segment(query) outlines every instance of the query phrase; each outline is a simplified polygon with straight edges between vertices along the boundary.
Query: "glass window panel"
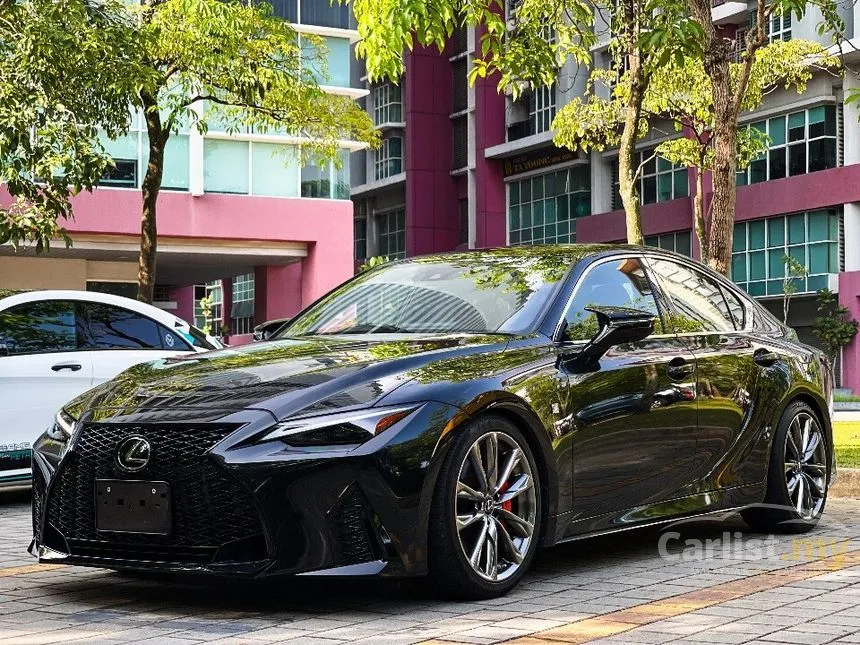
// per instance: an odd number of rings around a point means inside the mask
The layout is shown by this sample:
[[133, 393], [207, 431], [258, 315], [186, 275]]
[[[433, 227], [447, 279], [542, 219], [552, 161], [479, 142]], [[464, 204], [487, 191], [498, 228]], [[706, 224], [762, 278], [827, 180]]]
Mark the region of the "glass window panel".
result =
[[789, 247], [788, 251], [788, 255], [795, 259], [796, 261], [805, 266], [807, 266], [806, 249], [807, 247], [804, 245]]
[[127, 159], [137, 161], [138, 157], [138, 132], [132, 132], [115, 139], [109, 139], [101, 132], [98, 137], [99, 141], [109, 155], [114, 159]]
[[824, 138], [809, 142], [809, 172], [813, 172], [825, 169], [836, 167], [836, 143], [835, 139], [829, 138]]
[[819, 106], [808, 110], [809, 132], [809, 137], [813, 138], [825, 135], [825, 110], [824, 106]]
[[672, 180], [673, 178], [671, 173], [658, 175], [657, 198], [658, 201], [668, 201], [672, 199]]
[[782, 147], [782, 148], [773, 149], [769, 151], [770, 173], [769, 177], [771, 180], [783, 178], [786, 176], [786, 148]]
[[741, 223], [735, 225], [733, 233], [733, 246], [732, 248], [733, 252], [741, 251], [746, 249], [746, 225]]
[[767, 133], [767, 129], [766, 122], [764, 121], [760, 121], [754, 123], [749, 126], [761, 132], [766, 134]]
[[801, 143], [789, 146], [789, 175], [794, 176], [806, 173], [807, 172], [806, 163], [806, 143]]
[[817, 276], [811, 276], [807, 278], [807, 282], [806, 291], [818, 291], [829, 287], [828, 275], [819, 275]]
[[832, 211], [827, 211], [829, 238], [831, 240], [838, 240], [839, 236], [839, 218], [836, 212]]
[[[165, 152], [162, 185], [163, 189], [188, 189], [189, 185], [189, 135], [174, 134], [169, 138], [165, 148]], [[144, 163], [148, 163], [148, 150], [144, 155]]]
[[766, 258], [764, 250], [749, 253], [749, 274], [748, 276], [750, 280], [760, 280], [766, 278]]
[[766, 158], [753, 161], [750, 165], [749, 171], [749, 183], [759, 183], [767, 180], [767, 162]]
[[807, 214], [808, 220], [808, 241], [813, 242], [827, 240], [829, 235], [828, 220], [828, 213], [825, 211], [814, 211]]
[[298, 176], [298, 151], [289, 146], [275, 144], [254, 142], [252, 146], [252, 191], [254, 195], [273, 196], [295, 196], [299, 195]]
[[788, 120], [788, 141], [800, 141], [805, 139], [805, 112], [802, 111], [789, 115]]
[[543, 202], [544, 208], [544, 219], [547, 224], [553, 224], [556, 220], [556, 212], [555, 207], [556, 203], [555, 199], [548, 199]]
[[328, 77], [326, 84], [342, 87], [350, 87], [350, 66], [351, 62], [350, 43], [348, 39], [342, 38], [325, 37], [324, 41], [328, 49], [327, 56], [328, 63], [327, 67]]
[[766, 295], [766, 282], [752, 282], [748, 284], [747, 289], [748, 293], [753, 296], [761, 296]]
[[681, 253], [688, 256], [691, 256], [691, 237], [690, 233], [677, 233], [676, 236], [676, 252]]
[[788, 240], [789, 244], [800, 244], [806, 242], [805, 217], [804, 213], [788, 216]]
[[732, 272], [731, 277], [736, 282], [743, 282], [747, 280], [746, 254], [737, 254], [732, 257]]
[[772, 247], [777, 246], [784, 246], [785, 242], [785, 223], [783, 218], [776, 218], [767, 220], [768, 238], [768, 246]]
[[531, 180], [526, 180], [521, 182], [517, 182], [520, 184], [521, 196], [520, 203], [526, 203], [532, 201], [531, 184]]
[[768, 265], [769, 263], [768, 272], [769, 270], [768, 277], [773, 278], [782, 278], [785, 274], [785, 266], [783, 258], [785, 254], [783, 248], [773, 249], [768, 251]]
[[42, 301], [20, 304], [0, 312], [0, 336], [5, 343], [10, 355], [20, 354], [74, 351], [78, 348], [78, 326], [82, 323], [76, 318], [74, 302], [56, 301]]
[[781, 145], [785, 143], [786, 139], [785, 127], [786, 119], [784, 116], [771, 118], [768, 125], [769, 129], [768, 133], [772, 142], [770, 142], [771, 147]]
[[350, 154], [347, 150], [342, 150], [338, 153], [340, 160], [340, 168], [334, 167], [334, 198], [339, 199], [350, 199]]
[[748, 226], [749, 234], [749, 249], [762, 249], [766, 247], [765, 238], [765, 221], [762, 220], [749, 222]]
[[742, 186], [747, 185], [747, 171], [743, 170], [736, 173], [736, 186]]
[[734, 319], [729, 311], [719, 286], [709, 278], [695, 270], [681, 264], [664, 260], [653, 260], [651, 264], [665, 290], [671, 298], [680, 321], [680, 326], [675, 330], [682, 333], [717, 330], [725, 331], [734, 329]]
[[310, 159], [307, 163], [301, 170], [301, 196], [313, 198], [331, 198], [331, 171], [329, 163], [324, 163], [321, 167], [316, 160]]
[[644, 175], [654, 174], [656, 171], [656, 161], [654, 156], [653, 158], [653, 153], [649, 151], [641, 154], [646, 158], [650, 157], [645, 163], [642, 171]]
[[688, 173], [686, 169], [674, 171], [673, 175], [674, 191], [674, 197], [675, 199], [689, 196], [689, 190]]
[[544, 224], [544, 201], [533, 202], [532, 209], [532, 226], [540, 226]]
[[511, 206], [509, 209], [509, 227], [512, 231], [520, 228], [521, 223], [520, 218], [520, 206]]
[[249, 142], [228, 140], [204, 139], [204, 190], [208, 192], [247, 194], [249, 190]]
[[782, 280], [769, 280], [766, 284], [766, 289], [767, 295], [778, 295], [783, 293], [784, 284]]
[[544, 191], [545, 197], [552, 197], [558, 194], [556, 190], [556, 186], [557, 182], [556, 179], [557, 175], [555, 173], [551, 173], [544, 177]]
[[535, 201], [542, 199], [544, 195], [543, 189], [544, 187], [544, 180], [543, 176], [539, 176], [532, 179], [532, 200]]
[[579, 192], [571, 194], [571, 209], [572, 207], [574, 217], [579, 217], [589, 215], [591, 212], [591, 204], [590, 193], [586, 192]]
[[510, 184], [509, 192], [510, 198], [510, 204], [513, 205], [519, 204], [520, 196], [520, 182], [514, 182]]
[[836, 107], [833, 105], [827, 105], [825, 108], [825, 134], [829, 136], [836, 136]]
[[532, 225], [531, 210], [531, 204], [523, 204], [520, 209], [521, 219], [521, 226], [526, 229]]
[[810, 274], [835, 272], [830, 265], [830, 251], [828, 243], [820, 243], [818, 244], [810, 244], [808, 248], [809, 256], [809, 263], [808, 268]]
[[657, 157], [657, 172], [664, 172], [668, 171], [672, 169], [672, 163], [662, 157]]
[[556, 198], [556, 213], [558, 221], [563, 221], [569, 219], [570, 216], [569, 211], [569, 201], [567, 195], [563, 195]]
[[655, 203], [657, 198], [657, 194], [656, 177], [653, 176], [649, 177], [644, 177], [642, 184], [642, 193], [641, 198], [643, 204]]

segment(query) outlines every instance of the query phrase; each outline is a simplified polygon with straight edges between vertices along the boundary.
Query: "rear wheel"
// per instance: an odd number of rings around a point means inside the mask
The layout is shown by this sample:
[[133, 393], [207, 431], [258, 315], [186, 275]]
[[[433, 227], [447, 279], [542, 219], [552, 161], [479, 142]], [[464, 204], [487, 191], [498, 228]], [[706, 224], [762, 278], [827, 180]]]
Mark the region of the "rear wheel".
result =
[[761, 507], [745, 509], [742, 514], [745, 521], [756, 531], [797, 533], [809, 531], [816, 525], [825, 507], [829, 483], [830, 449], [822, 427], [814, 411], [807, 404], [796, 402], [789, 405], [783, 414], [774, 437], [768, 474], [765, 504]]
[[530, 565], [537, 547], [541, 524], [541, 494], [534, 457], [528, 443], [515, 425], [502, 416], [486, 415], [475, 420], [455, 439], [440, 472], [432, 507], [429, 539], [431, 576], [443, 593], [465, 598], [488, 598], [502, 595], [514, 587]]

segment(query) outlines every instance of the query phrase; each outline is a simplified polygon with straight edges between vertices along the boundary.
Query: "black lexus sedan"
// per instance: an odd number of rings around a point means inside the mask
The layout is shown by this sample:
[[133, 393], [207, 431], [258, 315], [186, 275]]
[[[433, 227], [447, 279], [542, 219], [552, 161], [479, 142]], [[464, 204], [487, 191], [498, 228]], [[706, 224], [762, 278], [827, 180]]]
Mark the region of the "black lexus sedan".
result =
[[539, 546], [728, 509], [739, 509], [755, 531], [800, 531], [812, 528], [823, 512], [833, 466], [830, 412], [831, 374], [826, 360], [726, 279], [688, 258], [654, 249], [625, 246], [572, 245], [523, 247], [422, 257], [390, 263], [356, 276], [303, 311], [270, 341], [136, 366], [66, 405], [34, 447], [33, 543], [30, 549], [39, 559], [118, 569], [197, 572], [256, 578], [281, 574], [432, 576], [440, 590], [462, 597], [489, 597], [508, 592], [526, 572]]

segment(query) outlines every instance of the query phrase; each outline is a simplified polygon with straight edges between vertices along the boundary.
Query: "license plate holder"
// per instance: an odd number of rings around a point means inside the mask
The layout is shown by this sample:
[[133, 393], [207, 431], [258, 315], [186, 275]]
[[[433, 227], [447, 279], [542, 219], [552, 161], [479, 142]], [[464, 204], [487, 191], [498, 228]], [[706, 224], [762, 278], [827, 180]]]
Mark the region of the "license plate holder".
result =
[[169, 483], [162, 481], [114, 480], [98, 479], [95, 482], [95, 499], [96, 511], [95, 516], [96, 530], [103, 532], [168, 535], [172, 527], [172, 513], [170, 488]]

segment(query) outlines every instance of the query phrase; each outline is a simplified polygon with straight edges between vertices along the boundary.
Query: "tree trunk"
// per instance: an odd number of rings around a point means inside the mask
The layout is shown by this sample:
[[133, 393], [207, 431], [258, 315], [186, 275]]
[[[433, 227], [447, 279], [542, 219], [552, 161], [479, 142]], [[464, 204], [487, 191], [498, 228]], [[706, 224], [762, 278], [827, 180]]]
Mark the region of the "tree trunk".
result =
[[[723, 99], [718, 97], [717, 86], [714, 82], [714, 103], [717, 110], [717, 118], [714, 136], [715, 163], [712, 175], [713, 187], [712, 203], [710, 209], [710, 227], [707, 248], [707, 263], [715, 270], [729, 277], [731, 265], [731, 256], [736, 203], [736, 160], [737, 114], [730, 108], [726, 109], [722, 104]], [[731, 89], [727, 82], [726, 89]], [[727, 98], [731, 103], [731, 95]]]
[[139, 261], [138, 286], [138, 300], [148, 303], [153, 301], [156, 276], [157, 234], [157, 201], [162, 183], [165, 147], [170, 133], [163, 128], [155, 97], [142, 93], [141, 98], [145, 113], [149, 145], [149, 158], [142, 185], [141, 242]]
[[694, 227], [700, 249], [700, 260], [705, 263], [708, 263], [707, 244], [707, 230], [704, 213], [704, 161], [696, 169], [696, 194], [694, 200]]
[[638, 44], [638, 27], [635, 0], [625, 0], [622, 5], [623, 18], [622, 37], [625, 43], [625, 52], [628, 62], [627, 80], [630, 89], [628, 105], [624, 109], [624, 122], [619, 144], [619, 190], [625, 212], [627, 240], [628, 244], [644, 244], [641, 216], [641, 204], [637, 187], [638, 169], [635, 159], [635, 145], [646, 85], [645, 75]]

